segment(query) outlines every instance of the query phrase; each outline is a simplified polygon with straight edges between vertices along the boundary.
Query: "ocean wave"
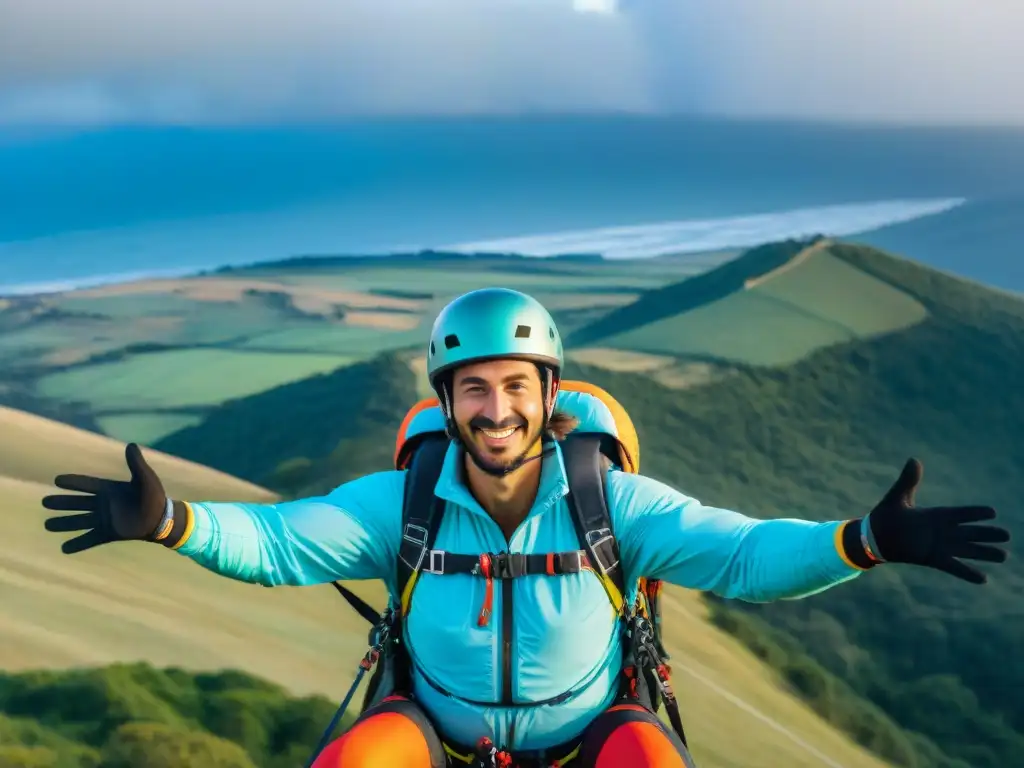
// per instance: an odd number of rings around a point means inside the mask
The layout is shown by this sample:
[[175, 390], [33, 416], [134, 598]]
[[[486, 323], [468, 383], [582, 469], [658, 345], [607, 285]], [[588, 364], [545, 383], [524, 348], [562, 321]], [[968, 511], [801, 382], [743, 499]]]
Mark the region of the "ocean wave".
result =
[[880, 227], [950, 210], [966, 202], [962, 197], [918, 200], [891, 200], [804, 208], [742, 216], [664, 222], [655, 224], [611, 227], [522, 236], [454, 244], [441, 249], [459, 252], [496, 252], [515, 253], [541, 257], [567, 253], [599, 253], [607, 258], [626, 259], [703, 252], [759, 245], [768, 242], [817, 234], [836, 237], [846, 237], [870, 231]]
[[[435, 243], [405, 244], [366, 253], [394, 253], [430, 249], [460, 252], [499, 252], [541, 257], [570, 253], [598, 253], [614, 259], [643, 258], [674, 254], [696, 254], [755, 246], [766, 242], [815, 234], [848, 236], [951, 209], [967, 201], [960, 198], [895, 200], [800, 208], [751, 215], [596, 228], [467, 242], [441, 246]], [[218, 217], [217, 221], [192, 221], [179, 228], [132, 228], [57, 236], [34, 242], [0, 243], [0, 261], [20, 255], [45, 262], [57, 247], [66, 252], [104, 254], [149, 252], [153, 259], [168, 263], [185, 250], [180, 243], [201, 241], [207, 244], [205, 263], [174, 267], [112, 272], [76, 277], [0, 285], [0, 295], [27, 295], [58, 292], [145, 279], [184, 277], [223, 266], [236, 266], [286, 258], [299, 242], [320, 246], [320, 252], [331, 253], [329, 228], [311, 228], [309, 215], [295, 215], [291, 218]], [[695, 273], [716, 266], [721, 260], [694, 258]]]

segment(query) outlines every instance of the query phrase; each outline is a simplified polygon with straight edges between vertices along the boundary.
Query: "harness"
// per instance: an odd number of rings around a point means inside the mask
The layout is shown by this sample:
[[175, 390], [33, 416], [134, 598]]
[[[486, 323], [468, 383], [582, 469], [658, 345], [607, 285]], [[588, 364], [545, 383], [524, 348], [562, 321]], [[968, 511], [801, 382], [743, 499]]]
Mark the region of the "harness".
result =
[[[661, 642], [659, 601], [662, 582], [641, 577], [633, 605], [626, 604], [622, 567], [605, 494], [605, 471], [620, 458], [614, 438], [598, 432], [571, 433], [560, 443], [569, 487], [567, 500], [580, 546], [578, 550], [537, 554], [482, 553], [478, 556], [446, 552], [433, 547], [447, 504], [434, 493], [450, 441], [444, 433], [427, 431], [407, 440], [395, 464], [407, 467], [403, 506], [403, 532], [397, 563], [398, 606], [391, 604], [381, 615], [338, 582], [333, 584], [349, 603], [371, 623], [371, 651], [363, 661], [360, 672], [377, 663], [363, 700], [363, 712], [395, 692], [411, 698], [411, 660], [404, 646], [402, 622], [409, 611], [417, 580], [423, 572], [439, 575], [466, 574], [486, 579], [485, 597], [477, 621], [483, 627], [490, 621], [496, 581], [508, 605], [514, 579], [533, 574], [560, 575], [590, 571], [600, 578], [624, 633], [622, 678], [616, 703], [639, 703], [656, 713], [663, 703], [673, 728], [685, 746], [686, 739], [676, 698], [671, 685], [668, 656]], [[444, 744], [446, 751], [455, 764], [501, 768], [512, 758], [485, 739], [473, 746]], [[502, 612], [508, 623], [503, 629], [504, 688], [501, 706], [530, 707], [555, 704], [573, 697], [572, 689], [549, 699], [524, 703], [513, 703], [511, 689], [511, 610]], [[547, 751], [543, 761], [515, 756], [517, 768], [563, 766], [577, 756], [580, 738], [571, 743]], [[423, 680], [446, 696], [456, 697], [420, 670]], [[496, 702], [467, 702], [492, 706]]]

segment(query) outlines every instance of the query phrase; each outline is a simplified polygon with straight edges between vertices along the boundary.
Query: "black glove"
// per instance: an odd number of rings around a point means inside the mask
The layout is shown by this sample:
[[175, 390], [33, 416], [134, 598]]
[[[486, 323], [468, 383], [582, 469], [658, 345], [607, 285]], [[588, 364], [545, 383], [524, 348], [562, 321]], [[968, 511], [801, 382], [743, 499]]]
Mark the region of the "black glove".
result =
[[904, 563], [933, 568], [974, 584], [985, 584], [988, 578], [982, 572], [964, 563], [962, 559], [1001, 563], [1006, 560], [1007, 552], [990, 544], [1010, 542], [1010, 533], [1002, 527], [974, 524], [997, 517], [995, 509], [985, 506], [919, 508], [914, 506], [914, 496], [922, 477], [923, 467], [918, 460], [911, 458], [906, 463], [899, 478], [865, 519], [848, 524], [843, 534], [843, 546], [851, 561], [863, 568], [869, 568], [881, 562]]
[[62, 543], [62, 551], [66, 554], [75, 554], [106, 543], [124, 540], [158, 541], [172, 547], [181, 539], [185, 527], [186, 513], [182, 504], [168, 499], [158, 476], [145, 460], [138, 445], [132, 442], [126, 446], [125, 458], [132, 477], [129, 482], [75, 474], [58, 475], [54, 481], [55, 486], [67, 490], [76, 491], [89, 495], [50, 495], [42, 498], [42, 507], [52, 510], [84, 512], [79, 514], [50, 517], [45, 522], [45, 529], [52, 532], [86, 531], [80, 535]]

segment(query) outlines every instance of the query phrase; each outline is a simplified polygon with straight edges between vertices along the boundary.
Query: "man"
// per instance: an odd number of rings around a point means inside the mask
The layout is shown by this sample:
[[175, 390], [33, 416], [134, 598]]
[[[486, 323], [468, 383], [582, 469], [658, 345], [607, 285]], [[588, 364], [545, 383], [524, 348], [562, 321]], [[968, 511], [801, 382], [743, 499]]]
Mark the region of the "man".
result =
[[[491, 765], [678, 768], [693, 765], [682, 744], [651, 712], [616, 701], [623, 652], [619, 626], [600, 581], [583, 571], [567, 575], [525, 577], [494, 597], [489, 578], [421, 576], [404, 630], [412, 665], [412, 696], [395, 696], [365, 711], [356, 725], [322, 752], [316, 766], [433, 768], [471, 763], [461, 756], [484, 736], [494, 743]], [[428, 375], [441, 403], [451, 441], [435, 492], [447, 504], [436, 546], [449, 552], [554, 552], [578, 548], [567, 506], [565, 469], [557, 436], [567, 426], [554, 410], [563, 362], [562, 344], [552, 317], [536, 300], [512, 290], [488, 289], [468, 293], [447, 305], [435, 322], [428, 349]], [[649, 478], [612, 469], [606, 475], [606, 494], [627, 584], [642, 576], [749, 602], [803, 597], [847, 581], [883, 562], [910, 563], [938, 569], [976, 584], [985, 576], [957, 558], [1003, 562], [1006, 552], [990, 545], [1010, 540], [1006, 530], [976, 523], [996, 517], [989, 507], [919, 509], [911, 505], [922, 467], [911, 460], [887, 495], [865, 517], [822, 523], [792, 519], [760, 520], [707, 506]], [[133, 444], [125, 453], [133, 476], [130, 484], [71, 475], [55, 478], [57, 487], [94, 494], [46, 496], [47, 509], [87, 512], [46, 520], [48, 531], [87, 531], [62, 546], [67, 554], [115, 540], [140, 539], [159, 543], [222, 575], [263, 585], [308, 585], [355, 579], [383, 579], [395, 599], [395, 564], [400, 544], [404, 471], [383, 471], [346, 483], [323, 497], [273, 504], [183, 502], [166, 498], [160, 481]]]

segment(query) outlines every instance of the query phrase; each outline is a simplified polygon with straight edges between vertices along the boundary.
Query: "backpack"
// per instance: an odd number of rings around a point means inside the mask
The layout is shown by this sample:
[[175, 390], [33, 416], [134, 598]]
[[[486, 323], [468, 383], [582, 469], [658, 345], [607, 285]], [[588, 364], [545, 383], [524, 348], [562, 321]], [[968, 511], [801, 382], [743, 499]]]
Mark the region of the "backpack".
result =
[[604, 478], [608, 467], [636, 474], [639, 470], [639, 442], [629, 414], [608, 392], [587, 382], [561, 381], [554, 409], [577, 417], [579, 426], [560, 442], [569, 488], [567, 499], [581, 548], [578, 552], [527, 555], [477, 556], [439, 552], [432, 547], [445, 511], [445, 502], [433, 493], [450, 442], [437, 398], [424, 398], [409, 409], [397, 433], [394, 455], [394, 468], [406, 471], [403, 510], [403, 534], [396, 566], [399, 599], [380, 614], [336, 581], [333, 585], [358, 612], [371, 623], [370, 650], [362, 662], [360, 675], [376, 663], [363, 700], [363, 711], [396, 692], [408, 695], [411, 688], [409, 660], [402, 646], [401, 620], [408, 614], [417, 579], [424, 570], [436, 573], [470, 573], [490, 579], [512, 578], [530, 573], [567, 573], [589, 568], [600, 578], [625, 631], [623, 674], [620, 701], [639, 701], [656, 713], [663, 702], [674, 729], [685, 746], [686, 740], [661, 639], [660, 580], [639, 578], [633, 606], [626, 606], [627, 593], [605, 494]]

